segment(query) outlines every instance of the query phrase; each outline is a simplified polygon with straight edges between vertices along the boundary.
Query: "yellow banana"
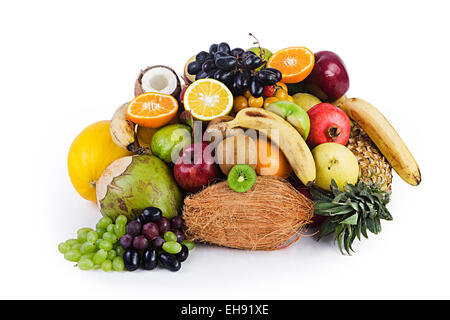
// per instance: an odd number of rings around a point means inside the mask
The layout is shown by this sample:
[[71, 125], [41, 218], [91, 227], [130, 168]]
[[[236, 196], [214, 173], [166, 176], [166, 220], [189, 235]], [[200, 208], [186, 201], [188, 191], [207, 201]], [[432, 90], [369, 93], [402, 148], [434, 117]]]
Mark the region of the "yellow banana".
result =
[[125, 103], [118, 108], [115, 112], [111, 120], [110, 126], [110, 130], [113, 141], [119, 146], [137, 154], [145, 154], [149, 152], [149, 149], [144, 147], [140, 147], [138, 141], [136, 137], [136, 124], [127, 119], [127, 109], [128, 103]]
[[228, 129], [239, 127], [254, 129], [260, 131], [276, 142], [275, 136], [278, 135], [278, 146], [285, 156], [296, 174], [302, 183], [309, 186], [314, 182], [316, 175], [315, 163], [311, 152], [304, 140], [298, 131], [282, 118], [271, 112], [261, 108], [245, 108], [238, 112], [234, 120], [225, 123]]
[[418, 185], [421, 181], [421, 174], [418, 166], [414, 158], [408, 149], [406, 145], [392, 126], [379, 110], [369, 103], [361, 99], [355, 98], [351, 98], [342, 102], [339, 106], [342, 110], [348, 114], [350, 118], [360, 125], [386, 158], [393, 168], [403, 180], [411, 185]]

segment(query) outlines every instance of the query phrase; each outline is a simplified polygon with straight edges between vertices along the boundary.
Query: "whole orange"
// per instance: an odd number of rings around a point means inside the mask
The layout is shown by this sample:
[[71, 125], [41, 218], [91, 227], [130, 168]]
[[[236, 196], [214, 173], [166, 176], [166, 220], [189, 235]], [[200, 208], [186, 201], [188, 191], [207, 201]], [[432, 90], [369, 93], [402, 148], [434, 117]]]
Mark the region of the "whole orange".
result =
[[258, 175], [272, 176], [276, 176], [281, 177], [286, 179], [292, 173], [292, 169], [289, 163], [284, 155], [275, 144], [271, 143], [271, 141], [263, 137], [258, 139], [257, 144], [257, 151], [258, 155], [256, 171]]

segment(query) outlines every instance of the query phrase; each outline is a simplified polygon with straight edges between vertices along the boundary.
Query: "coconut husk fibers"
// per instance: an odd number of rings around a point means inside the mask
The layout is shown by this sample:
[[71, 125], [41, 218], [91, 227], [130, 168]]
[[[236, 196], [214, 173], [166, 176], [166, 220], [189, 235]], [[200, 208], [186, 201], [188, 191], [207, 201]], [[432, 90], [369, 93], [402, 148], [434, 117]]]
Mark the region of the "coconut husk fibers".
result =
[[300, 193], [285, 180], [280, 178], [258, 176], [255, 185], [248, 192], [238, 193], [231, 190], [226, 181], [212, 185], [195, 194], [186, 197], [184, 202], [183, 215], [186, 227], [185, 234], [189, 240], [209, 243], [234, 248], [256, 250], [271, 250], [285, 247], [298, 240], [306, 224], [310, 223], [313, 213], [313, 202]]

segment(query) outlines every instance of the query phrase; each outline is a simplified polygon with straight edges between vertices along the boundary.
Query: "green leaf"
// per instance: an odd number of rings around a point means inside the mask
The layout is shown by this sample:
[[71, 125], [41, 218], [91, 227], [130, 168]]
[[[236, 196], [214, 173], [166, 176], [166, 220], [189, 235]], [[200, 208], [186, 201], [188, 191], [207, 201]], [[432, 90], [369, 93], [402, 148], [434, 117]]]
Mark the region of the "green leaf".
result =
[[367, 239], [368, 238], [367, 229], [367, 225], [366, 220], [367, 219], [363, 218], [361, 220], [361, 232], [363, 236]]
[[360, 208], [357, 203], [353, 202], [349, 199], [346, 202], [346, 204], [352, 207], [355, 211], [360, 212]]
[[323, 222], [320, 228], [319, 234], [318, 237], [320, 239], [334, 232], [335, 229], [337, 224], [329, 219], [329, 218]]
[[347, 227], [345, 231], [344, 238], [344, 247], [348, 255], [351, 255], [350, 251], [351, 239], [352, 235], [352, 231], [351, 227]]
[[354, 229], [353, 230], [352, 235], [350, 240], [349, 243], [349, 247], [351, 251], [355, 252], [352, 247], [352, 245], [357, 235]]
[[376, 233], [376, 229], [374, 220], [370, 218], [368, 218], [367, 220], [366, 218], [367, 229], [368, 227], [369, 231], [375, 234]]
[[358, 213], [356, 213], [352, 215], [344, 220], [340, 222], [341, 224], [352, 225], [356, 225], [358, 220]]
[[380, 233], [382, 228], [381, 227], [381, 223], [379, 218], [377, 217], [376, 216], [375, 220], [376, 234]]
[[327, 216], [331, 216], [342, 215], [355, 211], [351, 207], [349, 208], [344, 205], [346, 204], [338, 205], [322, 202], [317, 202], [314, 206], [314, 208], [315, 214]]
[[334, 203], [345, 202], [347, 199], [347, 197], [345, 193], [342, 193], [336, 196], [335, 197], [332, 201], [332, 203]]
[[361, 216], [358, 218], [358, 222], [356, 228], [355, 236], [357, 236], [359, 241], [360, 239], [361, 241], [361, 226], [363, 218]]
[[335, 229], [334, 234], [334, 240], [336, 241], [342, 233], [344, 231], [345, 225], [339, 224], [338, 224]]
[[337, 185], [334, 179], [332, 179], [330, 187], [331, 191], [331, 193], [335, 196], [337, 196], [343, 193], [343, 192]]
[[315, 200], [322, 200], [330, 202], [333, 199], [332, 194], [327, 192], [323, 191], [316, 187], [314, 187], [310, 189], [310, 191], [312, 195]]
[[340, 233], [337, 240], [340, 252], [344, 255], [342, 243], [343, 233]]
[[373, 203], [366, 203], [367, 206], [369, 210], [371, 216], [373, 213], [375, 216], [375, 212]]

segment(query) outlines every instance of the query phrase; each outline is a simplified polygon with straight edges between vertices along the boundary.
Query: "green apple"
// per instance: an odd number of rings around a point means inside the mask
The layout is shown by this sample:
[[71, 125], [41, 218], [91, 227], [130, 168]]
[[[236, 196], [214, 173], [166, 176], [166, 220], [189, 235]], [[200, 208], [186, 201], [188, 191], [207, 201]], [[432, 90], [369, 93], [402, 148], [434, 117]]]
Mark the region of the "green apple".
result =
[[[250, 48], [246, 51], [251, 51], [256, 53], [258, 56], [262, 56], [263, 61], [264, 60], [268, 60], [271, 57], [273, 53], [269, 50], [261, 47], [261, 51], [259, 47], [253, 47], [251, 48]], [[256, 69], [256, 70], [260, 70], [265, 67], [265, 64], [262, 65], [262, 66]], [[260, 55], [260, 52], [262, 52], [262, 55]]]
[[309, 134], [310, 128], [310, 121], [307, 112], [295, 103], [288, 101], [277, 101], [272, 103], [266, 107], [266, 110], [270, 111], [280, 116], [287, 121], [300, 133], [302, 137], [306, 140]]
[[321, 101], [321, 100], [316, 97], [315, 96], [308, 93], [297, 93], [292, 96], [294, 100], [295, 103], [301, 107], [306, 111], [307, 111], [314, 106], [322, 102]]
[[184, 147], [191, 144], [191, 134], [192, 130], [189, 126], [182, 124], [170, 124], [159, 129], [153, 136], [151, 142], [151, 149], [152, 153], [159, 158], [167, 163], [175, 162], [177, 159], [179, 154]]
[[314, 158], [316, 167], [316, 177], [315, 184], [324, 190], [331, 191], [330, 187], [332, 179], [334, 179], [338, 187], [342, 190], [346, 183], [352, 184], [356, 184], [359, 174], [359, 168], [358, 161], [354, 154], [346, 147], [337, 143], [324, 143], [317, 146], [311, 151]]

